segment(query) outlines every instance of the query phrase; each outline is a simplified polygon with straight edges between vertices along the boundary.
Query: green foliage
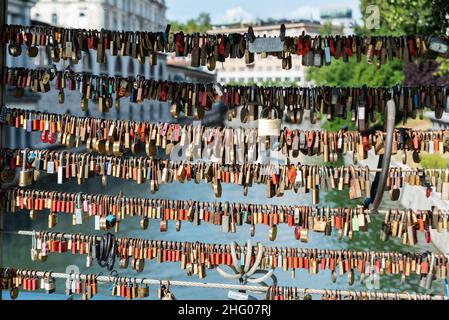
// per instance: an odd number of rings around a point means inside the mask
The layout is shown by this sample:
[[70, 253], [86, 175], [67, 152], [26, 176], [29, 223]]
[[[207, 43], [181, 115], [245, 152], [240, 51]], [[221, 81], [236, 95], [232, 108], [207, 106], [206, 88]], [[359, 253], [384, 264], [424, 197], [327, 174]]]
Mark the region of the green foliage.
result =
[[199, 14], [197, 18], [193, 19], [189, 19], [186, 23], [181, 23], [176, 21], [172, 21], [170, 22], [171, 26], [171, 31], [176, 32], [182, 31], [185, 33], [196, 33], [194, 32], [204, 33], [211, 29], [211, 21], [209, 13], [205, 13], [203, 12]]
[[402, 82], [404, 78], [402, 67], [402, 61], [397, 59], [382, 65], [380, 69], [377, 69], [375, 64], [367, 64], [364, 57], [362, 63], [357, 63], [356, 59], [354, 56], [350, 58], [348, 63], [346, 63], [341, 59], [336, 60], [332, 58], [331, 65], [320, 68], [314, 67], [309, 67], [307, 71], [307, 79], [313, 81], [316, 85], [357, 87], [365, 85], [368, 86], [390, 86], [398, 84]]
[[[349, 131], [350, 130], [356, 130], [356, 124], [355, 122], [351, 120], [351, 115], [347, 115], [347, 117], [345, 118], [336, 118], [331, 121], [325, 120], [322, 124], [321, 128], [328, 131], [335, 132], [339, 131], [341, 129], [345, 126], [347, 126]], [[326, 115], [322, 115], [322, 119], [326, 119]]]
[[322, 27], [321, 27], [319, 32], [321, 36], [326, 35], [338, 34], [342, 34], [344, 29], [343, 25], [340, 26], [338, 31], [336, 32], [333, 31], [335, 27], [333, 25], [330, 21], [326, 22], [325, 22]]
[[449, 59], [438, 57], [437, 60], [438, 64], [439, 62], [439, 67], [437, 71], [433, 74], [436, 76], [442, 76], [449, 75]]
[[[321, 115], [321, 119], [323, 122], [321, 128], [325, 130], [333, 132], [337, 132], [341, 129], [346, 126], [348, 130], [352, 131], [356, 131], [356, 125], [355, 121], [352, 121], [350, 113], [349, 115], [348, 113], [346, 118], [343, 118], [337, 117], [329, 121], [326, 119], [326, 115]], [[376, 112], [376, 122], [374, 123], [370, 123], [371, 127], [373, 126], [380, 125], [382, 122], [382, 115], [380, 112]]]
[[375, 5], [379, 7], [380, 19], [380, 30], [373, 30], [378, 34], [380, 33], [392, 35], [405, 34], [411, 35], [416, 34], [422, 34], [426, 35], [433, 34], [442, 34], [446, 33], [449, 26], [449, 19], [446, 18], [449, 13], [449, 1], [445, 0], [360, 0], [360, 8], [364, 22], [367, 17], [364, 16], [367, 6], [371, 5]]
[[422, 168], [427, 169], [427, 168], [444, 169], [449, 167], [449, 159], [444, 157], [440, 154], [434, 153], [436, 154], [425, 154], [421, 155], [421, 160], [420, 164]]
[[361, 199], [355, 199], [353, 200], [349, 199], [348, 192], [343, 192], [336, 189], [326, 192], [324, 195], [324, 203], [328, 204], [329, 206], [336, 207], [356, 207], [356, 206], [361, 204]]
[[[287, 87], [298, 86], [298, 82], [293, 80], [280, 80], [282, 81], [276, 80], [265, 80], [260, 83], [257, 85], [263, 86], [267, 86], [278, 87], [282, 86], [283, 87]], [[250, 86], [254, 84], [256, 82], [252, 81], [248, 81], [247, 83], [239, 81], [233, 81], [231, 82], [227, 82], [228, 85], [241, 86]]]

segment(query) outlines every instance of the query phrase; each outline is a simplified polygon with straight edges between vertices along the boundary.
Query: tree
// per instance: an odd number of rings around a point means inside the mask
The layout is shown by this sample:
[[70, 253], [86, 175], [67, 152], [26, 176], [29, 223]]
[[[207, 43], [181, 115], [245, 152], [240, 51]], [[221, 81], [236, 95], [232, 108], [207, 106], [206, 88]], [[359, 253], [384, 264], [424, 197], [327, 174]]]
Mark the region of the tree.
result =
[[352, 87], [359, 87], [365, 85], [373, 87], [380, 86], [391, 86], [402, 83], [404, 77], [402, 69], [402, 62], [399, 60], [394, 60], [381, 66], [378, 70], [375, 64], [367, 64], [365, 58], [362, 58], [361, 63], [357, 63], [355, 57], [351, 57], [346, 64], [341, 58], [337, 60], [333, 59], [330, 65], [319, 68], [315, 67], [309, 67], [307, 71], [307, 80], [312, 81], [317, 85]]
[[[358, 86], [362, 85], [375, 86], [389, 86], [400, 83], [409, 84], [415, 84], [418, 79], [423, 84], [435, 84], [449, 81], [449, 78], [437, 78], [430, 76], [435, 73], [440, 76], [449, 71], [449, 63], [444, 59], [439, 59], [443, 68], [438, 72], [438, 64], [433, 61], [408, 64], [404, 66], [402, 60], [394, 60], [383, 65], [378, 71], [375, 65], [369, 65], [364, 61], [357, 63], [352, 59], [347, 63], [333, 59], [331, 65], [321, 68], [307, 68], [307, 78], [314, 81], [318, 85], [349, 86]], [[355, 33], [361, 35], [370, 34], [374, 35], [423, 34], [444, 34], [449, 26], [449, 21], [446, 17], [449, 13], [449, 1], [444, 0], [360, 0], [361, 13], [364, 14], [368, 5], [379, 5], [380, 17], [380, 30], [369, 30], [360, 26], [354, 26]], [[330, 29], [325, 24], [323, 30]]]
[[[402, 34], [413, 35], [417, 34], [424, 35], [445, 34], [449, 27], [449, 20], [447, 16], [449, 13], [449, 1], [445, 0], [360, 0], [360, 7], [362, 14], [366, 13], [366, 8], [371, 5], [379, 6], [380, 24], [381, 30], [393, 35]], [[364, 22], [367, 17], [363, 16]]]
[[[360, 0], [360, 7], [362, 14], [366, 12], [367, 5], [375, 5], [379, 7], [380, 17], [380, 30], [363, 30], [364, 33], [379, 34], [404, 35], [436, 35], [447, 34], [449, 27], [449, 1], [444, 0]], [[404, 64], [404, 74], [405, 72], [404, 84], [409, 85], [421, 84], [422, 85], [431, 85], [449, 83], [449, 59], [438, 58], [436, 63], [433, 58], [429, 59], [424, 58], [416, 61], [412, 64]]]
[[194, 33], [198, 32], [200, 33], [204, 33], [211, 29], [212, 25], [211, 26], [211, 21], [209, 13], [201, 12], [197, 18], [187, 20], [187, 22], [183, 23], [176, 21], [171, 21], [170, 23], [172, 32], [177, 32], [182, 31], [185, 33]]
[[342, 24], [339, 28], [338, 32], [335, 32], [333, 31], [335, 27], [333, 26], [332, 22], [328, 21], [324, 23], [319, 32], [321, 36], [326, 35], [338, 34], [342, 34], [344, 29], [344, 27]]

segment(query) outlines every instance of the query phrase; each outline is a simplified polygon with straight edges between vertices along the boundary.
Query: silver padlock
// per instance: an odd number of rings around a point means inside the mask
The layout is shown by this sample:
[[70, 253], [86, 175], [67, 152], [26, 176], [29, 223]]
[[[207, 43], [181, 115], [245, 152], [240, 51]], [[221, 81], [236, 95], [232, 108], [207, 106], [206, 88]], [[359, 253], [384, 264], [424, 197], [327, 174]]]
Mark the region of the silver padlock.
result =
[[50, 272], [46, 279], [44, 285], [46, 293], [49, 294], [54, 293], [56, 289], [56, 283], [54, 278], [52, 277]]

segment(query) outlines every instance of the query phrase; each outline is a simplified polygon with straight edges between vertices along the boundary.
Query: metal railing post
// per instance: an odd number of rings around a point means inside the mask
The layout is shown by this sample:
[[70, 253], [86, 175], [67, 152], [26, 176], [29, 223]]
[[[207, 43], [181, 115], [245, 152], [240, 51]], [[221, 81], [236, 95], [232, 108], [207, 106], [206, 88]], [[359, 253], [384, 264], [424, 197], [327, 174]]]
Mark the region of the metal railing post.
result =
[[396, 112], [396, 108], [394, 100], [388, 100], [386, 108], [385, 123], [384, 128], [386, 132], [386, 139], [385, 144], [384, 155], [379, 157], [378, 166], [381, 170], [377, 173], [373, 183], [372, 194], [375, 194], [374, 199], [368, 208], [371, 210], [377, 210], [381, 202], [384, 193], [388, 175], [390, 166], [392, 150], [393, 137], [395, 122]]

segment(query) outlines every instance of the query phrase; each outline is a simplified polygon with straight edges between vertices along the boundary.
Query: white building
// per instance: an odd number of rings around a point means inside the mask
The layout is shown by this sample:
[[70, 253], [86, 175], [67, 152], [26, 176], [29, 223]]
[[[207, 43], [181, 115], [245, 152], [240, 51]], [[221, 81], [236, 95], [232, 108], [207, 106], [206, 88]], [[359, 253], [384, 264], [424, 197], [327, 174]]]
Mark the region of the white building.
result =
[[[155, 31], [164, 31], [167, 21], [165, 16], [166, 10], [165, 0], [38, 0], [36, 5], [31, 9], [31, 18], [36, 21], [46, 23], [53, 26], [59, 26], [69, 28], [75, 28], [138, 31], [136, 30]], [[128, 57], [105, 55], [105, 63], [99, 65], [96, 61], [96, 50], [90, 50], [88, 54], [82, 52], [82, 60], [77, 64], [72, 64], [66, 61], [62, 61], [57, 64], [58, 69], [63, 69], [69, 66], [76, 72], [86, 72], [94, 74], [107, 74], [113, 76], [130, 76], [143, 75], [147, 78], [158, 79], [167, 79], [166, 55], [158, 54], [158, 64], [152, 67], [146, 58], [146, 64], [141, 64], [135, 59]], [[161, 103], [148, 101], [141, 105], [129, 103], [122, 98], [120, 111], [113, 110], [101, 116], [105, 118], [143, 120], [158, 120], [166, 118], [170, 114], [168, 109]], [[58, 105], [56, 93], [43, 95], [40, 103], [42, 111], [61, 113], [65, 112], [79, 115], [85, 115], [80, 108], [80, 95], [76, 92], [67, 91], [64, 105]], [[44, 55], [35, 59], [41, 60], [36, 64], [47, 67], [52, 61], [47, 61], [48, 57]], [[99, 116], [96, 105], [90, 102], [88, 115]]]
[[[8, 0], [8, 6], [7, 23], [9, 24], [30, 25], [30, 10], [37, 0]], [[39, 96], [31, 94], [26, 94], [19, 100], [14, 98], [12, 89], [6, 88], [5, 102], [8, 107], [34, 108], [38, 102]], [[5, 141], [7, 147], [15, 147], [29, 145], [31, 140], [29, 135], [22, 130], [11, 129], [6, 126], [5, 131], [6, 138]], [[6, 65], [10, 67], [33, 67], [34, 65], [33, 61], [24, 54], [18, 57], [13, 57], [6, 53]]]
[[[9, 24], [28, 25], [30, 22], [30, 9], [35, 5], [38, 0], [27, 0], [23, 1], [17, 0], [8, 0], [8, 8], [7, 23]], [[6, 62], [8, 66], [26, 66], [30, 64], [27, 60], [26, 56], [24, 55], [14, 58], [7, 54], [6, 57]]]
[[167, 21], [165, 15], [166, 9], [165, 0], [62, 0], [39, 0], [36, 5], [31, 9], [31, 19], [45, 22], [49, 24], [66, 27], [89, 28], [94, 29], [131, 30], [164, 31]]
[[[23, 10], [23, 1], [9, 1], [13, 3], [20, 2], [21, 6], [10, 6], [9, 10], [12, 17], [8, 22], [26, 25], [35, 24], [44, 24], [69, 28], [77, 28], [139, 31], [164, 31], [167, 25], [165, 0], [40, 0], [28, 1], [26, 7], [29, 11]], [[151, 121], [173, 121], [168, 103], [147, 100], [142, 104], [132, 103], [127, 99], [121, 99], [119, 111], [112, 107], [108, 113], [100, 114], [97, 105], [89, 101], [88, 112], [83, 112], [80, 107], [81, 94], [76, 91], [65, 90], [65, 104], [58, 104], [58, 92], [52, 87], [51, 92], [43, 94], [27, 93], [31, 101], [26, 103], [22, 99], [10, 99], [8, 106], [62, 114], [67, 113], [82, 116], [86, 115], [103, 118]], [[158, 60], [157, 65], [151, 66], [146, 58], [145, 64], [140, 64], [137, 60], [130, 57], [114, 57], [107, 52], [105, 56], [105, 63], [99, 65], [96, 61], [96, 51], [91, 49], [88, 53], [82, 53], [82, 59], [76, 64], [61, 60], [57, 65], [58, 71], [70, 66], [73, 71], [91, 73], [95, 75], [105, 74], [124, 77], [142, 75], [149, 79], [203, 82], [215, 82], [215, 74], [200, 69], [196, 70], [174, 63], [167, 64], [167, 59], [174, 60], [165, 54], [158, 54]], [[8, 65], [36, 68], [47, 68], [53, 63], [45, 50], [40, 50], [40, 54], [34, 59], [28, 57], [24, 54], [18, 58], [7, 58], [15, 63]], [[8, 145], [12, 146], [39, 145], [40, 139], [38, 134], [32, 134], [32, 142], [25, 131], [12, 128], [7, 135]]]
[[324, 8], [320, 9], [320, 22], [324, 24], [324, 23], [329, 22], [333, 25], [339, 27], [343, 27], [343, 34], [349, 34], [353, 33], [355, 21], [353, 12], [353, 8], [343, 7], [330, 7], [328, 8]]
[[[293, 82], [297, 85], [302, 86], [309, 84], [305, 77], [305, 68], [301, 65], [301, 57], [292, 54], [292, 68], [289, 70], [282, 69], [282, 60], [275, 57], [269, 56], [263, 59], [259, 54], [255, 54], [255, 63], [250, 65], [246, 65], [244, 59], [226, 59], [225, 64], [217, 63], [217, 78], [219, 82], [224, 83], [230, 82], [247, 83], [254, 83], [259, 84], [265, 81], [287, 82]], [[314, 35], [319, 33], [322, 27], [319, 23], [305, 22], [297, 22], [285, 23], [286, 31], [286, 36], [295, 36], [300, 35], [303, 31], [307, 34]], [[275, 37], [280, 35], [280, 22], [275, 24], [257, 25], [253, 26], [255, 36], [261, 36], [265, 35]], [[216, 28], [207, 32], [212, 33], [244, 33], [248, 30], [247, 26], [232, 28]]]

